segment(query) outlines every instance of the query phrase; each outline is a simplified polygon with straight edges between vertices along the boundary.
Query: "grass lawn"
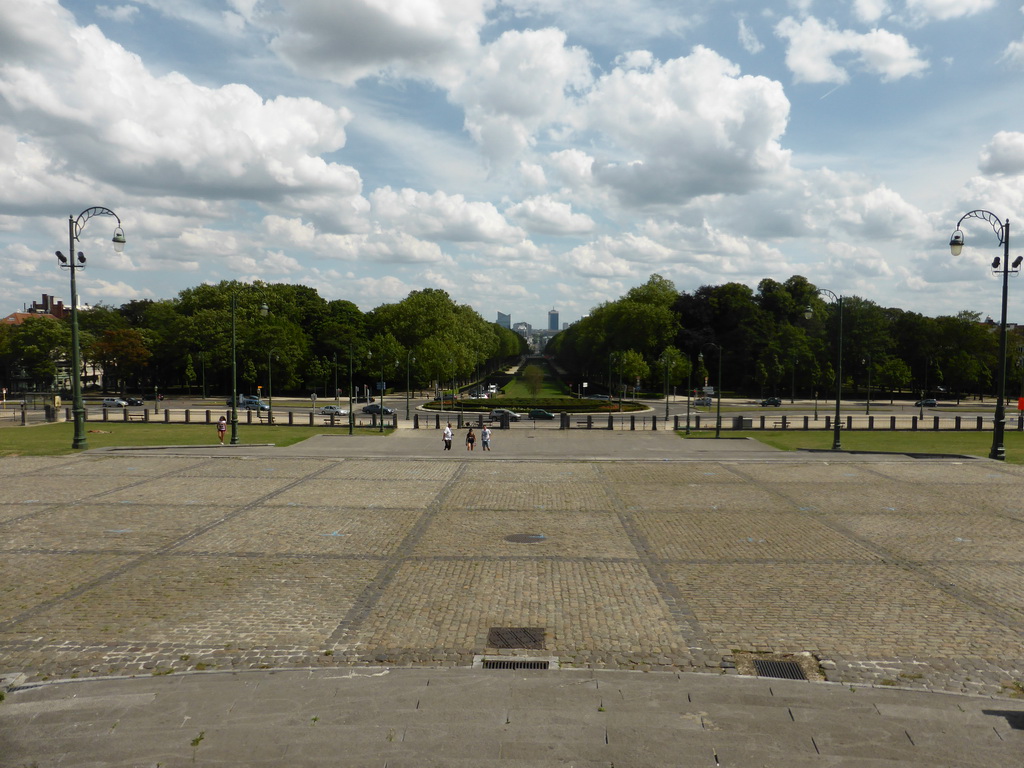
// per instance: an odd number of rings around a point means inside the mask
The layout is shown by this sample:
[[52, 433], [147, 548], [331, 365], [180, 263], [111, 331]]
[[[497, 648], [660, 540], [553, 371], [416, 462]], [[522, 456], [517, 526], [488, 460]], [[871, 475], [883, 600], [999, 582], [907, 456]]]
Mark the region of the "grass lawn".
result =
[[[879, 431], [845, 431], [840, 435], [843, 450], [938, 454], [956, 454], [987, 457], [992, 445], [992, 432]], [[767, 431], [756, 430], [752, 431], [726, 431], [728, 437], [750, 437], [770, 446], [783, 450], [813, 449], [824, 450], [832, 449], [833, 432], [824, 430], [775, 430]], [[1007, 463], [1024, 464], [1024, 433], [1007, 430], [1004, 434], [1004, 444]], [[713, 434], [713, 430], [701, 430], [698, 436], [703, 437]]]
[[[86, 437], [89, 449], [114, 446], [211, 445], [218, 443], [215, 425], [113, 423], [89, 422], [86, 426]], [[6, 427], [0, 430], [0, 456], [40, 456], [78, 453], [71, 446], [74, 434], [74, 424], [69, 422], [26, 427]], [[240, 444], [271, 443], [281, 447], [292, 445], [315, 435], [328, 433], [324, 428], [312, 427], [252, 425], [240, 424], [238, 430]], [[380, 435], [379, 428], [357, 428], [353, 436]], [[329, 433], [347, 436], [347, 428], [336, 428]], [[226, 442], [231, 439], [229, 429]], [[385, 435], [393, 431], [385, 428]]]
[[545, 377], [539, 392], [535, 394], [531, 392], [525, 383], [519, 379], [514, 379], [508, 383], [502, 388], [504, 392], [505, 397], [512, 398], [540, 399], [555, 398], [569, 398], [564, 389], [558, 382]]

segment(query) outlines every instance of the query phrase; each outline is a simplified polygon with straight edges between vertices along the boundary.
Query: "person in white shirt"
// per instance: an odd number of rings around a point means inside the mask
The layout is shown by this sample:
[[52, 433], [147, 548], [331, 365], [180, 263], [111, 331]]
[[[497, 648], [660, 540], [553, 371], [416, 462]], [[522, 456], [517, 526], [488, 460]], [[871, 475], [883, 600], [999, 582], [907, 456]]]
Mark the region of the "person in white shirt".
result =
[[450, 421], [445, 428], [443, 434], [444, 448], [442, 449], [450, 451], [452, 446], [453, 434]]
[[490, 445], [491, 431], [488, 426], [484, 426], [481, 435], [482, 450], [486, 451], [490, 451]]

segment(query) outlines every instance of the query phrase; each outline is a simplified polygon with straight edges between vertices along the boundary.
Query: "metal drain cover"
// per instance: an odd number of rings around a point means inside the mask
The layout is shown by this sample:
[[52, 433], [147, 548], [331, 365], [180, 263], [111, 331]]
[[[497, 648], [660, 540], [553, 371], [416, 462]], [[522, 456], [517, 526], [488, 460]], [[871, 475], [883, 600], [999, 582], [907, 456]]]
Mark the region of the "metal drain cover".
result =
[[753, 661], [756, 672], [759, 677], [766, 677], [796, 680], [807, 680], [806, 676], [799, 663], [791, 661], [784, 661], [765, 659], [754, 659]]
[[514, 543], [538, 543], [546, 540], [546, 536], [542, 534], [532, 533], [522, 533], [518, 534], [514, 534], [504, 537], [506, 541]]
[[512, 670], [527, 669], [539, 669], [546, 670], [550, 668], [550, 662], [546, 660], [510, 659], [484, 659], [482, 662], [482, 669], [508, 669]]
[[488, 631], [487, 646], [502, 649], [533, 649], [540, 650], [544, 649], [545, 627], [493, 627]]

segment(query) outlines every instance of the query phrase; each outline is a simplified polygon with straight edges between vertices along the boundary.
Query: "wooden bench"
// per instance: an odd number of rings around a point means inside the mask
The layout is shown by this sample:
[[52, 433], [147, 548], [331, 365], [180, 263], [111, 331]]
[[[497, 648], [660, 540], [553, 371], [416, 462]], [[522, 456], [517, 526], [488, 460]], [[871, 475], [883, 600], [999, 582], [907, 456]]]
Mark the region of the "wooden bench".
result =
[[125, 418], [129, 421], [145, 421], [147, 413], [143, 412], [127, 412], [126, 410], [125, 414], [126, 414]]
[[779, 428], [788, 427], [792, 422], [788, 420], [780, 418], [773, 421], [773, 428]]

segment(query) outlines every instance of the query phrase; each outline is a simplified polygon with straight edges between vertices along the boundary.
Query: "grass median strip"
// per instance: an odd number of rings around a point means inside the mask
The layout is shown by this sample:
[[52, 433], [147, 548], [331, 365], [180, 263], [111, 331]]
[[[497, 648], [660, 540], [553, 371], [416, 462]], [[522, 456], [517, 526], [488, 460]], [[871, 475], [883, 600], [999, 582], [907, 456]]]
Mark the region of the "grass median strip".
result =
[[[868, 451], [923, 454], [956, 454], [987, 458], [992, 444], [992, 432], [872, 431], [844, 431], [841, 435], [842, 449], [848, 451]], [[829, 430], [819, 430], [807, 431], [794, 429], [787, 431], [778, 430], [766, 431], [757, 430], [729, 432], [729, 437], [749, 437], [780, 450], [829, 450], [832, 445], [833, 433]], [[1024, 433], [1007, 431], [1004, 436], [1007, 463], [1024, 464]]]
[[[217, 445], [215, 424], [149, 424], [106, 422], [88, 422], [86, 435], [89, 449], [118, 446]], [[69, 422], [29, 427], [15, 427], [0, 429], [0, 456], [49, 456], [70, 454], [76, 452], [71, 447], [73, 436], [73, 424]], [[289, 446], [325, 432], [321, 427], [293, 427], [239, 424], [240, 444], [274, 444], [281, 447]], [[365, 427], [355, 429], [355, 435], [380, 435], [378, 428]]]

